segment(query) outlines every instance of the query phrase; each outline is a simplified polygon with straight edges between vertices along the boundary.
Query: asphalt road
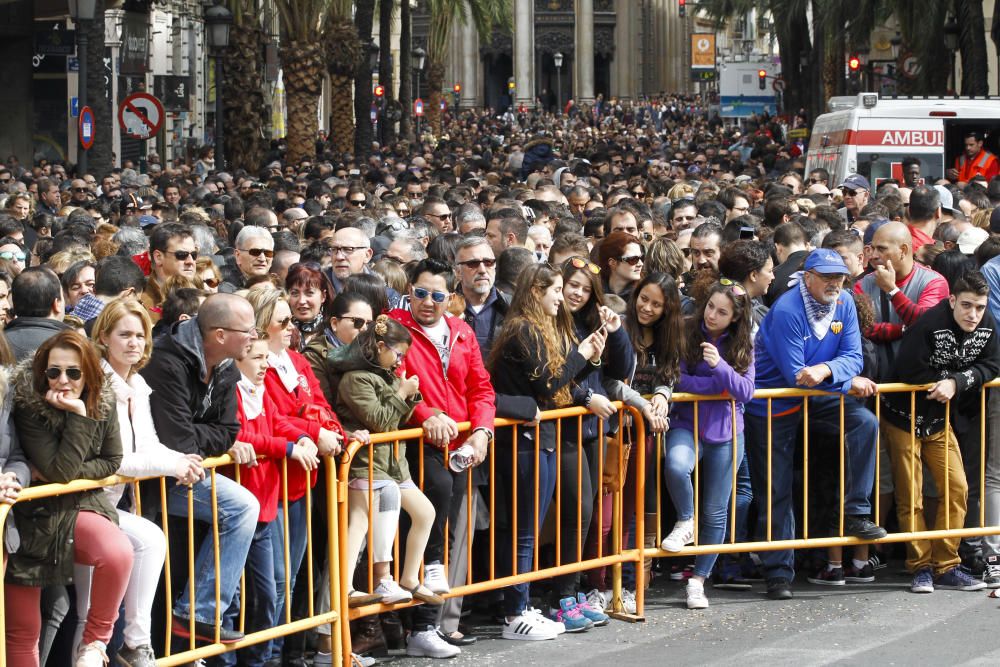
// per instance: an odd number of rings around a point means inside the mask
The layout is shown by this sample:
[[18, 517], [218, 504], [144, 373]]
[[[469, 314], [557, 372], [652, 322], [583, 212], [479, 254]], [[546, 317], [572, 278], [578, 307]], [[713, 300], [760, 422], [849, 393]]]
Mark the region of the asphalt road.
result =
[[[708, 610], [690, 611], [684, 606], [683, 583], [657, 579], [647, 599], [646, 622], [633, 625], [613, 620], [609, 626], [544, 642], [520, 642], [499, 639], [499, 626], [480, 626], [474, 631], [482, 639], [455, 659], [440, 662], [450, 665], [587, 665], [592, 666], [731, 665], [736, 658], [745, 664], [790, 665], [1000, 665], [1000, 600], [987, 598], [988, 590], [973, 592], [939, 591], [926, 596], [909, 592], [909, 579], [894, 569], [880, 571], [876, 583], [828, 587], [807, 584], [801, 573], [794, 587], [795, 599], [783, 603], [766, 600], [761, 583], [750, 593], [707, 589], [711, 605]], [[391, 663], [395, 667], [427, 665], [428, 659], [399, 658]]]

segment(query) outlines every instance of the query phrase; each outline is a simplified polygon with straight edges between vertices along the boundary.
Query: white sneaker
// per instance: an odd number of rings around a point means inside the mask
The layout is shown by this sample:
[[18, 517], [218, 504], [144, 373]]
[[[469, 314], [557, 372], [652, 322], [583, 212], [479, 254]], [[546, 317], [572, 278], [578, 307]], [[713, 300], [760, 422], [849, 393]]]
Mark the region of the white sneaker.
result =
[[694, 536], [694, 524], [693, 519], [678, 521], [669, 535], [661, 542], [661, 549], [671, 552], [679, 552], [686, 545], [692, 543]]
[[635, 593], [629, 590], [623, 589], [621, 595], [623, 611], [628, 614], [637, 614], [637, 607]]
[[106, 653], [106, 647], [104, 643], [99, 641], [95, 641], [85, 645], [81, 645], [77, 652], [75, 667], [107, 667], [109, 660]]
[[362, 656], [352, 653], [351, 656], [351, 664], [360, 667], [372, 667], [378, 662], [374, 657], [366, 656]]
[[604, 610], [613, 610], [613, 590], [606, 590], [601, 592], [606, 604], [605, 605]]
[[541, 610], [531, 607], [522, 612], [536, 615], [543, 625], [546, 625], [554, 630], [557, 635], [565, 634], [566, 630], [565, 626], [562, 622], [556, 621], [546, 616]]
[[608, 606], [608, 600], [602, 592], [597, 589], [593, 589], [586, 595], [587, 603], [594, 609], [600, 611], [605, 611]]
[[424, 566], [424, 585], [432, 592], [439, 595], [444, 595], [450, 593], [450, 589], [445, 574], [444, 566], [439, 563]]
[[428, 625], [426, 630], [411, 633], [407, 640], [406, 655], [413, 657], [450, 658], [461, 654], [461, 649], [446, 642], [438, 633], [435, 627]]
[[705, 609], [709, 607], [709, 602], [705, 594], [703, 581], [692, 578], [689, 579], [686, 587], [687, 605], [687, 609]]
[[382, 596], [382, 604], [392, 604], [411, 601], [413, 597], [411, 593], [401, 588], [397, 582], [391, 579], [382, 579], [376, 588], [374, 593]]
[[546, 619], [534, 610], [526, 610], [503, 625], [502, 635], [503, 639], [530, 641], [538, 641], [555, 639], [559, 634], [555, 629], [544, 623]]

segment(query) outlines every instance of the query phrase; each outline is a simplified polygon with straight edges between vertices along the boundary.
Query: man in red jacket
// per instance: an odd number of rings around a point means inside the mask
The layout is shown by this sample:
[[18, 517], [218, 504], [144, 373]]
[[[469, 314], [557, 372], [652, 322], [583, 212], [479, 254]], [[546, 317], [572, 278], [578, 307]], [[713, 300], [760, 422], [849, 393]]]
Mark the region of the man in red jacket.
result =
[[[454, 290], [454, 276], [451, 267], [437, 260], [425, 259], [414, 266], [410, 274], [409, 309], [395, 309], [389, 314], [409, 329], [413, 340], [401, 369], [409, 376], [418, 376], [423, 400], [415, 409], [410, 424], [424, 428], [425, 447], [407, 447], [411, 470], [423, 470], [424, 492], [437, 510], [424, 556], [425, 565], [424, 584], [437, 594], [450, 592], [444, 567], [445, 523], [453, 506], [465, 502], [469, 468], [453, 473], [446, 460], [445, 452], [467, 444], [472, 448], [472, 467], [482, 462], [492, 441], [495, 412], [495, 394], [483, 362], [475, 334], [463, 319], [446, 315], [448, 303]], [[435, 626], [437, 610], [424, 605], [415, 609], [412, 634], [408, 644], [408, 656], [450, 658], [460, 650], [444, 642], [437, 633]], [[457, 423], [471, 421], [470, 435], [460, 434]]]

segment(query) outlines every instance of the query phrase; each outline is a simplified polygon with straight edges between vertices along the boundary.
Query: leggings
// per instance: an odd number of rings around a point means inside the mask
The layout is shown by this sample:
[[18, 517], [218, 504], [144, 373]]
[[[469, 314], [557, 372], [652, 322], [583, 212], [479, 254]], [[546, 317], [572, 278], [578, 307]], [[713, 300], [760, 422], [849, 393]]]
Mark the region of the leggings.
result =
[[[122, 531], [105, 517], [94, 512], [79, 511], [75, 525], [74, 562], [94, 566], [91, 602], [83, 634], [83, 644], [100, 641], [106, 644], [110, 641], [120, 605], [125, 595], [133, 562], [133, 551], [131, 543]], [[5, 584], [5, 616], [7, 627], [7, 658], [9, 667], [37, 667], [39, 663], [38, 641], [41, 628], [41, 618], [39, 611], [41, 587]]]

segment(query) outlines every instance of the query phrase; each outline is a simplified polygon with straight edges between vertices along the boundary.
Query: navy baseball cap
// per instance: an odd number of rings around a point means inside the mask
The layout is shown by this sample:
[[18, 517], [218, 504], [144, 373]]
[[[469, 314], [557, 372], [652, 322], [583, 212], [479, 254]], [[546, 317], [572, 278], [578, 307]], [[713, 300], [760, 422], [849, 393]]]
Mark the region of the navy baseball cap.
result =
[[870, 191], [870, 185], [868, 180], [861, 174], [854, 173], [847, 176], [844, 181], [840, 184], [839, 188], [846, 188], [854, 190], [861, 190]]
[[805, 260], [804, 267], [805, 271], [813, 271], [820, 274], [836, 274], [849, 275], [849, 270], [840, 255], [832, 249], [826, 248], [820, 248], [812, 251]]
[[144, 228], [153, 225], [158, 224], [159, 219], [153, 216], [148, 215], [140, 216], [138, 220], [141, 227]]

